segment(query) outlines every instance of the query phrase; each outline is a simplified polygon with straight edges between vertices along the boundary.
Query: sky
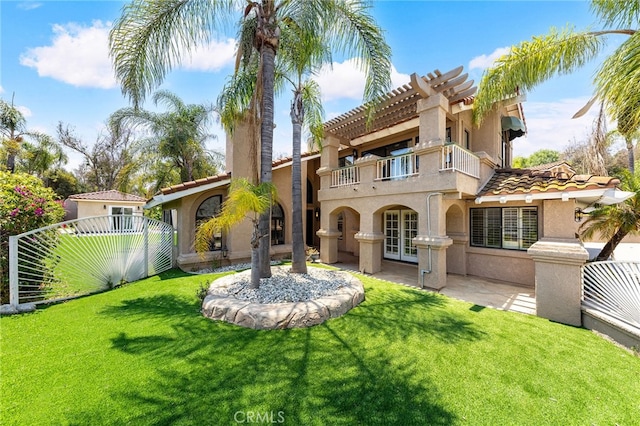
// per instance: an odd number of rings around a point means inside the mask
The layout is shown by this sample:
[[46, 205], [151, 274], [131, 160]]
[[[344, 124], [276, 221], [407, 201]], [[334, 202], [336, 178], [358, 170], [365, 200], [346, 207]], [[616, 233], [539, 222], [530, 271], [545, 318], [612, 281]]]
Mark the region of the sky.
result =
[[[107, 46], [108, 33], [126, 3], [121, 1], [50, 1], [46, 0], [22, 1], [0, 0], [0, 98], [17, 106], [26, 118], [28, 128], [54, 135], [58, 122], [70, 125], [86, 144], [93, 144], [101, 133], [110, 114], [129, 105], [113, 73]], [[392, 50], [393, 88], [408, 83], [412, 72], [424, 75], [436, 69], [445, 72], [462, 64], [476, 84], [494, 59], [507, 52], [510, 46], [548, 32], [551, 27], [600, 28], [586, 1], [409, 1], [377, 0], [372, 2], [371, 13], [384, 31], [386, 39]], [[540, 149], [562, 150], [572, 142], [585, 140], [597, 112], [595, 108], [580, 119], [571, 118], [589, 99], [593, 92], [592, 77], [601, 60], [597, 59], [578, 72], [550, 80], [527, 94], [524, 110], [528, 131], [527, 136], [514, 140], [514, 156], [527, 156]], [[159, 88], [175, 93], [187, 104], [214, 104], [222, 86], [233, 71], [236, 32], [231, 28], [218, 34], [214, 43], [199, 48], [169, 73]], [[333, 66], [325, 68], [317, 78], [321, 88], [326, 121], [362, 104], [363, 74], [353, 64], [353, 58], [334, 56]], [[274, 156], [291, 155], [290, 92], [286, 91], [276, 100], [274, 142]], [[224, 131], [215, 121], [210, 130], [219, 137], [209, 143], [209, 148], [224, 152]], [[80, 155], [68, 152], [70, 159], [67, 169], [71, 170], [81, 162]], [[155, 110], [148, 95], [144, 108]], [[613, 50], [616, 41], [612, 40], [603, 53]]]

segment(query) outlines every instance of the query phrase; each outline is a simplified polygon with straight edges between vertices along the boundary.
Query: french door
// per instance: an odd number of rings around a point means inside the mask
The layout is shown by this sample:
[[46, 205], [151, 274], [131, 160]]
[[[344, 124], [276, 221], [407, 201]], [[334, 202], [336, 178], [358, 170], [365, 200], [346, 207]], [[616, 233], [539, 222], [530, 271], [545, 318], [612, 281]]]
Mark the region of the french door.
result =
[[413, 245], [412, 240], [417, 235], [418, 227], [418, 213], [412, 210], [389, 210], [384, 213], [384, 232], [385, 236], [384, 249], [384, 258], [404, 261], [418, 263], [417, 248]]

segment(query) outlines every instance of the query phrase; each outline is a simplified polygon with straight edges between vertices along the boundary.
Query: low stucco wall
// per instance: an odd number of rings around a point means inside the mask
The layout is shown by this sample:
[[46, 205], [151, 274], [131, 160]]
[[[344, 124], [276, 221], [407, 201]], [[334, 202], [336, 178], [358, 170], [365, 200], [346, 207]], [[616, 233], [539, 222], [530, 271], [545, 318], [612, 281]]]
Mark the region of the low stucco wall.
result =
[[485, 249], [469, 247], [466, 254], [467, 258], [467, 274], [475, 276], [482, 277], [504, 281], [531, 287], [535, 287], [535, 269], [533, 261], [526, 251], [521, 251], [497, 249]]

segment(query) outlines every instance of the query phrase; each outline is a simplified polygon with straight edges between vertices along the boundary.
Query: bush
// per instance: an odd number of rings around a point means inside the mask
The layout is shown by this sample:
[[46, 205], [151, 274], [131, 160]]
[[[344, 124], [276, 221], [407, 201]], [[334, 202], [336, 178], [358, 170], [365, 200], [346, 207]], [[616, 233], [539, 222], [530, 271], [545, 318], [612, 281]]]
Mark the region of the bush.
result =
[[58, 222], [64, 217], [64, 209], [61, 202], [56, 200], [56, 194], [49, 188], [45, 187], [43, 183], [39, 178], [26, 174], [0, 171], [0, 303], [7, 303], [9, 299], [8, 291], [9, 287], [8, 252], [10, 236], [19, 234]]

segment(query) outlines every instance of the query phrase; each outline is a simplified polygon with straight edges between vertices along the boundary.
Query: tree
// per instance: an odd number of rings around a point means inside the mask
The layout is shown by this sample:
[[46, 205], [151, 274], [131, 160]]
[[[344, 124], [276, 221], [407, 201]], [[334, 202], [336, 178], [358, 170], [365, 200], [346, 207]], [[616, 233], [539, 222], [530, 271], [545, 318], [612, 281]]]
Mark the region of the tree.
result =
[[[254, 48], [259, 54], [259, 80], [256, 87], [260, 89], [260, 182], [272, 182], [272, 148], [273, 144], [275, 60], [282, 30], [285, 26], [294, 27], [302, 34], [325, 34], [333, 47], [345, 54], [353, 54], [362, 59], [360, 63], [370, 76], [365, 87], [364, 100], [369, 103], [384, 94], [390, 84], [390, 49], [384, 41], [381, 31], [367, 12], [367, 5], [361, 0], [263, 0], [246, 3], [242, 20], [246, 25], [242, 25], [244, 39], [249, 36], [254, 46], [247, 53], [251, 56]], [[211, 40], [214, 30], [220, 29], [224, 18], [230, 17], [239, 3], [231, 0], [207, 1], [191, 1], [135, 0], [124, 7], [122, 16], [115, 24], [110, 34], [110, 50], [115, 66], [115, 70], [123, 91], [137, 107], [147, 94], [161, 83], [167, 73], [181, 58], [183, 54], [192, 52], [197, 45]], [[262, 239], [260, 254], [261, 273], [264, 278], [270, 276], [268, 239]], [[269, 216], [266, 212], [260, 218], [260, 232], [265, 235], [269, 230]]]
[[191, 181], [216, 174], [220, 163], [221, 155], [206, 149], [206, 142], [216, 136], [207, 131], [212, 117], [213, 107], [205, 105], [186, 104], [176, 95], [168, 91], [159, 91], [153, 94], [153, 101], [156, 106], [160, 104], [168, 107], [166, 112], [158, 113], [136, 108], [122, 108], [111, 115], [110, 120], [111, 126], [117, 130], [124, 126], [135, 129], [141, 127], [149, 132], [149, 137], [142, 142], [142, 148], [147, 158], [154, 158], [158, 161], [168, 160], [172, 166], [180, 171], [180, 182], [170, 182], [175, 183]]
[[640, 177], [636, 175], [631, 175], [627, 170], [623, 170], [621, 176], [621, 189], [635, 193], [635, 195], [619, 204], [601, 207], [590, 213], [589, 217], [581, 226], [579, 230], [583, 239], [589, 239], [598, 234], [607, 240], [607, 242], [595, 260], [600, 261], [609, 259], [615, 249], [625, 236], [630, 235], [636, 235], [640, 234]]
[[56, 195], [50, 188], [46, 188], [40, 179], [32, 175], [21, 173], [11, 173], [0, 171], [0, 299], [0, 303], [8, 303], [9, 276], [8, 267], [8, 248], [10, 236], [19, 234], [58, 222], [64, 217], [64, 210], [60, 202], [56, 201]]
[[47, 135], [41, 134], [33, 137], [34, 143], [27, 141], [22, 142], [22, 150], [18, 158], [18, 168], [22, 171], [29, 174], [34, 174], [44, 180], [47, 171], [60, 168], [67, 163], [68, 158], [60, 145], [54, 139]]
[[270, 209], [271, 201], [277, 198], [274, 186], [270, 183], [253, 184], [247, 178], [235, 178], [231, 182], [227, 198], [224, 202], [219, 215], [199, 225], [196, 232], [195, 244], [196, 252], [201, 253], [208, 251], [210, 242], [214, 235], [220, 231], [227, 230], [249, 218], [253, 225], [253, 231], [251, 239], [251, 288], [258, 288], [260, 283], [259, 252], [260, 240], [267, 238], [269, 235], [261, 234], [259, 228], [259, 217], [266, 211]]
[[[636, 28], [640, 19], [640, 0], [619, 1], [615, 0], [592, 0], [591, 8], [604, 26], [610, 28], [598, 31], [576, 31], [571, 25], [561, 30], [552, 28], [547, 35], [538, 36], [512, 47], [509, 53], [498, 59], [493, 67], [486, 71], [479, 85], [478, 93], [474, 102], [474, 119], [478, 124], [498, 102], [510, 97], [518, 92], [525, 92], [556, 75], [570, 74], [594, 58], [604, 49], [606, 38], [613, 35], [624, 35], [629, 36], [602, 64], [595, 76], [596, 96], [582, 111], [583, 113], [597, 98], [602, 101], [610, 115], [623, 122], [623, 127], [631, 132], [640, 128], [640, 57], [637, 53], [640, 48], [640, 36]], [[632, 154], [634, 150], [629, 148], [630, 168], [633, 174]]]
[[28, 130], [26, 127], [26, 120], [23, 115], [13, 104], [13, 98], [10, 104], [0, 98], [0, 134], [2, 137], [2, 145], [7, 154], [6, 169], [11, 172], [15, 172], [15, 159], [20, 150], [25, 137], [44, 137], [46, 136], [38, 132]]
[[100, 191], [125, 188], [128, 184], [127, 180], [131, 173], [127, 173], [133, 160], [133, 135], [131, 131], [115, 130], [111, 128], [107, 128], [106, 132], [99, 135], [95, 143], [90, 147], [74, 134], [74, 130], [70, 126], [59, 123], [57, 129], [58, 139], [61, 144], [81, 154], [84, 158], [84, 163], [80, 165], [77, 174], [82, 186], [89, 191]]

